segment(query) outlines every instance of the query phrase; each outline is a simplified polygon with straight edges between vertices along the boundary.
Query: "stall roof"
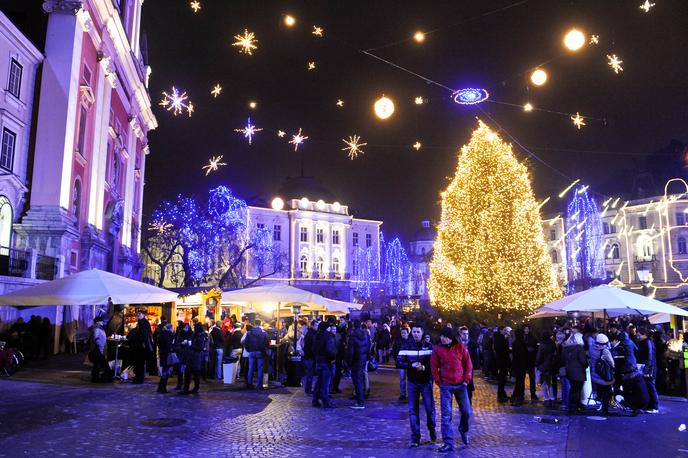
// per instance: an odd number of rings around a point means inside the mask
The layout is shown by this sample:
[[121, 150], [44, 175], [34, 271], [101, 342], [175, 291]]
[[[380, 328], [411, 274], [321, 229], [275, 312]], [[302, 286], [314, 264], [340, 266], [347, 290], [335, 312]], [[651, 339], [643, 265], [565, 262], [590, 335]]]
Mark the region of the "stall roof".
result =
[[212, 293], [217, 296], [221, 296], [222, 290], [214, 286], [202, 286], [198, 287], [190, 287], [172, 288], [168, 288], [168, 290], [177, 293], [180, 297], [184, 297], [200, 293], [203, 294], [207, 294]]

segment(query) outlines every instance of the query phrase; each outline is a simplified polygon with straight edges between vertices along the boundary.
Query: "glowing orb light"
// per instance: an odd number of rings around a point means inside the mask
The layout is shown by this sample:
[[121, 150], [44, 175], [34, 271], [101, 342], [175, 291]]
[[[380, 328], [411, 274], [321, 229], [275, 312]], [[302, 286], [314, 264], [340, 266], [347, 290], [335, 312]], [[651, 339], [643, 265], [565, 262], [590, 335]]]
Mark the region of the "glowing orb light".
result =
[[424, 101], [423, 97], [419, 96], [415, 97], [415, 101], [414, 99], [416, 105], [421, 105], [425, 102]]
[[317, 201], [316, 205], [318, 210], [322, 211], [325, 210], [326, 206], [325, 202], [321, 199]]
[[282, 210], [284, 207], [284, 201], [279, 197], [275, 197], [272, 201], [271, 205], [272, 209], [277, 210]]
[[583, 47], [586, 42], [586, 38], [583, 33], [576, 29], [572, 29], [565, 35], [564, 39], [564, 43], [565, 47], [571, 51], [577, 51]]
[[416, 42], [420, 43], [424, 41], [425, 39], [425, 35], [423, 32], [419, 31], [416, 31], [413, 37]]
[[457, 104], [468, 105], [472, 105], [477, 104], [483, 102], [489, 98], [489, 93], [485, 89], [473, 88], [467, 88], [463, 89], [459, 89], [452, 94], [452, 98]]
[[289, 15], [286, 15], [284, 18], [284, 24], [288, 27], [292, 27], [295, 25], [296, 21], [296, 20], [293, 16]]
[[339, 202], [335, 201], [332, 205], [332, 208], [334, 212], [339, 212], [341, 209], [341, 204]]
[[524, 111], [529, 112], [533, 110], [533, 108], [534, 108], [532, 104], [528, 102], [523, 107]]
[[249, 105], [249, 108], [254, 109], [257, 107], [257, 103], [254, 101], [250, 101], [248, 105]]
[[375, 102], [374, 106], [374, 110], [377, 117], [383, 120], [388, 119], [393, 114], [395, 110], [395, 106], [393, 101], [384, 95]]
[[300, 200], [300, 207], [303, 209], [307, 208], [309, 206], [309, 202], [308, 198], [304, 197], [303, 196]]
[[541, 86], [545, 84], [548, 78], [548, 77], [547, 73], [543, 70], [541, 69], [537, 69], [531, 73], [530, 79], [533, 84], [537, 86]]

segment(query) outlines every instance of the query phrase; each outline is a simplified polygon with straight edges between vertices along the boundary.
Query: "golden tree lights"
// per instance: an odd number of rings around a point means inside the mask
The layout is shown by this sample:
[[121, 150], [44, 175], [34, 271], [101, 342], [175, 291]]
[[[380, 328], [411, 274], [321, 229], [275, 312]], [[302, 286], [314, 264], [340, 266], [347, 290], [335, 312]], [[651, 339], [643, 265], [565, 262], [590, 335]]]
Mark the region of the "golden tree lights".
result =
[[437, 307], [458, 310], [468, 306], [476, 310], [528, 312], [561, 296], [542, 230], [539, 205], [533, 194], [527, 169], [516, 160], [511, 147], [480, 121], [468, 145], [462, 148], [453, 180], [442, 194], [442, 215], [430, 270], [429, 291]]

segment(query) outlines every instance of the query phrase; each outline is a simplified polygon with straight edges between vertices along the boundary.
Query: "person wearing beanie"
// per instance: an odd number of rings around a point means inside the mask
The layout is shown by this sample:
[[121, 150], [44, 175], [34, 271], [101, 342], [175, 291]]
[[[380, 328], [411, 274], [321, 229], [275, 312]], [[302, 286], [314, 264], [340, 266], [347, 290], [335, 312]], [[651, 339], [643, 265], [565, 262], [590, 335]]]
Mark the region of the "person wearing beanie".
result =
[[[601, 414], [607, 417], [612, 394], [612, 386], [615, 381], [613, 375], [614, 374], [614, 360], [611, 353], [609, 339], [605, 334], [599, 333], [596, 337], [595, 342], [589, 350], [591, 382], [595, 384], [598, 399], [601, 403]], [[606, 373], [604, 365], [611, 369], [611, 374]], [[608, 374], [612, 376], [609, 380]]]
[[90, 346], [88, 356], [89, 360], [93, 363], [91, 374], [91, 382], [95, 383], [102, 382], [108, 382], [112, 381], [112, 376], [106, 355], [106, 347], [107, 337], [103, 328], [103, 316], [99, 315], [94, 318], [94, 323], [89, 329], [90, 339], [89, 337]]
[[441, 430], [444, 444], [437, 452], [446, 453], [454, 450], [454, 442], [451, 422], [454, 397], [456, 400], [461, 414], [459, 429], [463, 443], [467, 446], [469, 445], [469, 420], [472, 413], [471, 407], [468, 397], [468, 384], [471, 380], [472, 370], [472, 363], [466, 346], [455, 338], [454, 331], [449, 327], [444, 327], [440, 335], [440, 345], [434, 346], [431, 358], [432, 377], [440, 389], [441, 419]]

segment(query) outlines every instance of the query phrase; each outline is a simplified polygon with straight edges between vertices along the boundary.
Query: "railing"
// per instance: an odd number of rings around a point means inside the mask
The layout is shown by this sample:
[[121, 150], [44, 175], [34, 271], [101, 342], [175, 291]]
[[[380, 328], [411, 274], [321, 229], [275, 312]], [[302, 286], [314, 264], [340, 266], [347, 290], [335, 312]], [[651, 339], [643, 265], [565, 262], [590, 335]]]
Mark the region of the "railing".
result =
[[56, 278], [58, 269], [58, 262], [57, 258], [42, 255], [38, 255], [36, 261], [36, 278], [43, 280], [52, 280]]
[[18, 277], [25, 277], [29, 274], [30, 258], [30, 253], [20, 250], [0, 246], [0, 275], [4, 275]]

